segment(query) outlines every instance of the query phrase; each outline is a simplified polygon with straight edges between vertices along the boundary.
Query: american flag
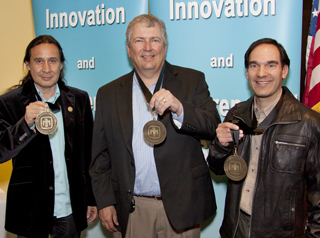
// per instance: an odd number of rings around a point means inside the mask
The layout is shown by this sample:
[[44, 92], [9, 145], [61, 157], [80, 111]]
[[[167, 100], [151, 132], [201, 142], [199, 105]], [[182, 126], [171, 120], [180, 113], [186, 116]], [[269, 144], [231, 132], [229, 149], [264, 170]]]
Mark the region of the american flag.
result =
[[307, 49], [306, 58], [306, 67], [307, 69], [304, 96], [303, 99], [303, 103], [307, 106], [319, 112], [320, 112], [320, 16], [318, 19], [319, 9], [319, 4], [320, 0], [313, 0], [313, 4], [311, 18], [310, 27], [308, 37]]

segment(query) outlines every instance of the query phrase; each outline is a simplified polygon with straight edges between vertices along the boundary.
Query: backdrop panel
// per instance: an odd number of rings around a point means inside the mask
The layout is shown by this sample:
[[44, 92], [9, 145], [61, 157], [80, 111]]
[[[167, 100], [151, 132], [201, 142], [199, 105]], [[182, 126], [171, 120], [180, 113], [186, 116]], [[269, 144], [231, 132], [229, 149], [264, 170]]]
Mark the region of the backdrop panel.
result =
[[68, 85], [77, 87], [88, 92], [93, 100], [99, 87], [107, 83], [132, 70], [126, 50], [125, 33], [128, 23], [136, 16], [143, 13], [148, 13], [148, 0], [132, 0], [128, 1], [122, 0], [70, 0], [66, 1], [62, 0], [53, 1], [47, 0], [32, 0], [32, 4], [34, 19], [35, 35], [49, 34], [56, 38], [62, 46], [66, 59], [66, 77]]
[[289, 77], [283, 83], [299, 97], [300, 87], [301, 39], [302, 19], [302, 1], [278, 0], [227, 0], [207, 1], [195, 0], [191, 1], [171, 0], [162, 1], [150, 0], [150, 12], [165, 21], [169, 38], [167, 60], [173, 64], [194, 68], [204, 72], [213, 98], [217, 100], [220, 114], [224, 117], [229, 108], [225, 105], [221, 107], [221, 100], [231, 106], [233, 100], [245, 100], [252, 95], [245, 76], [244, 59], [244, 53], [252, 42], [264, 37], [274, 38], [284, 46], [291, 60], [291, 64]]
[[[150, 12], [165, 21], [169, 37], [167, 59], [170, 63], [200, 70], [206, 74], [206, 79], [212, 96], [218, 104], [218, 109], [223, 119], [229, 108], [233, 106], [235, 102], [246, 100], [252, 93], [246, 80], [243, 56], [250, 43], [260, 38], [267, 37], [275, 38], [284, 46], [291, 60], [291, 67], [288, 78], [282, 82], [299, 98], [300, 74], [302, 14], [302, 1], [282, 0], [218, 0], [208, 1], [194, 0], [190, 1], [180, 0], [149, 0]], [[133, 0], [129, 1], [119, 0], [72, 0], [66, 1], [32, 0], [36, 36], [43, 34], [49, 34], [53, 36], [61, 43], [67, 60], [66, 65], [66, 78], [69, 85], [86, 90], [94, 100], [98, 88], [103, 85], [132, 70], [132, 66], [127, 56], [125, 42], [125, 31], [128, 23], [137, 15], [148, 12], [148, 0]], [[213, 180], [218, 207], [218, 211], [214, 217], [202, 224], [203, 229], [201, 234], [202, 238], [215, 238], [220, 236], [218, 231], [222, 221], [226, 188], [226, 179], [223, 175], [218, 177], [213, 175]], [[99, 223], [95, 223], [84, 233], [82, 237], [111, 237], [109, 233], [104, 232]]]
[[[284, 46], [291, 60], [290, 72], [288, 78], [282, 82], [299, 98], [300, 91], [301, 40], [302, 18], [302, 1], [282, 0], [215, 0], [211, 1], [195, 0], [168, 0], [164, 1], [154, 0], [149, 0], [150, 12], [166, 22], [168, 36], [168, 44], [167, 59], [170, 63], [196, 69], [204, 72], [212, 97], [218, 103], [217, 107], [223, 121], [228, 110], [238, 101], [244, 101], [253, 94], [246, 79], [244, 63], [244, 53], [253, 41], [266, 37], [274, 38]], [[219, 232], [223, 217], [227, 177], [212, 175], [218, 208], [216, 215], [210, 220], [202, 224], [201, 238], [215, 238], [220, 237]]]

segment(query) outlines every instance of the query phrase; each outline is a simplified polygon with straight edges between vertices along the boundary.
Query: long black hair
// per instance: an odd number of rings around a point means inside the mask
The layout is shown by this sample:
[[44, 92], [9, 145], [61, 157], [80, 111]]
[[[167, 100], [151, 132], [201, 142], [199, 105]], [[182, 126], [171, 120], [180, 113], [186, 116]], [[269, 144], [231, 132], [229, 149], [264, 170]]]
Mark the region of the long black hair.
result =
[[[40, 35], [32, 40], [29, 44], [26, 49], [25, 56], [23, 62], [30, 62], [31, 53], [31, 49], [36, 46], [44, 43], [53, 44], [57, 46], [59, 51], [60, 59], [61, 63], [64, 64], [65, 60], [61, 45], [59, 43], [56, 39], [49, 35]], [[12, 87], [7, 90], [9, 91], [13, 89], [24, 85], [25, 83], [29, 81], [33, 81], [30, 71], [28, 71], [27, 75], [22, 79], [20, 80], [19, 84]], [[64, 73], [64, 66], [60, 71], [58, 82], [59, 85], [63, 85], [65, 84]]]

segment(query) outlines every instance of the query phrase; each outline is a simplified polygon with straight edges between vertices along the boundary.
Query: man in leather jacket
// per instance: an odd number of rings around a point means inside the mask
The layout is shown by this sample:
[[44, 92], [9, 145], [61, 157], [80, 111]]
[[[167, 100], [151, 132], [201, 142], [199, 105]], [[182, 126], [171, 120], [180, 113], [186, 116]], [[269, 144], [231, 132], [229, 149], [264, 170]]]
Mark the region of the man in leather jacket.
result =
[[[226, 198], [224, 219], [220, 231], [221, 237], [251, 237], [255, 238], [268, 237], [320, 237], [319, 221], [320, 183], [320, 147], [319, 143], [320, 133], [320, 121], [319, 114], [300, 103], [286, 87], [282, 87], [282, 79], [286, 78], [289, 69], [290, 61], [284, 49], [276, 40], [265, 38], [252, 43], [245, 55], [246, 75], [254, 95], [246, 101], [238, 104], [229, 111], [223, 123], [219, 124], [216, 130], [216, 139], [211, 144], [208, 160], [211, 170], [217, 174], [224, 174], [224, 163], [229, 156], [234, 154], [236, 147], [238, 156], [242, 157], [247, 165], [247, 174], [242, 180], [236, 181], [229, 179]], [[237, 141], [237, 133], [232, 137], [233, 130], [239, 130], [239, 141]], [[233, 173], [240, 168], [235, 165]]]

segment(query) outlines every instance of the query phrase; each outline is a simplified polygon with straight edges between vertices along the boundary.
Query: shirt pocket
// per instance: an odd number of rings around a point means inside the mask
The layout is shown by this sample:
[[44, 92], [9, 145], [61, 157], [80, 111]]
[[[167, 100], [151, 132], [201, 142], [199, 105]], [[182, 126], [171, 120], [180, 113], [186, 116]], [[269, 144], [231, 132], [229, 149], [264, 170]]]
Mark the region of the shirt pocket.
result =
[[279, 134], [274, 137], [273, 145], [273, 149], [272, 160], [271, 166], [273, 170], [281, 172], [294, 173], [300, 173], [303, 169], [304, 163], [307, 151], [307, 137], [298, 135]]

